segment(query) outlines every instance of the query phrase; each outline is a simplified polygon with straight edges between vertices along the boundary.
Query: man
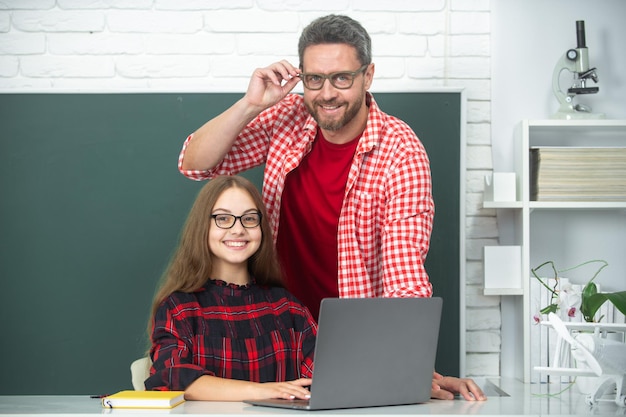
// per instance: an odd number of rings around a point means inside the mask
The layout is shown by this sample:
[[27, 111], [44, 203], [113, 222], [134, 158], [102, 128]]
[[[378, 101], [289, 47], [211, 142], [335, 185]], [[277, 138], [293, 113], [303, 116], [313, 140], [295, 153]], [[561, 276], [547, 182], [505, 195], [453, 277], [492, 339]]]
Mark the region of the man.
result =
[[[226, 111], [208, 122], [187, 138], [179, 159], [179, 170], [191, 179], [208, 179], [220, 174], [231, 175], [265, 163], [263, 194], [288, 288], [317, 316], [320, 300], [325, 297], [430, 297], [433, 291], [423, 264], [429, 245], [434, 211], [429, 163], [425, 150], [413, 131], [402, 121], [382, 112], [369, 92], [374, 73], [370, 37], [360, 24], [349, 17], [332, 15], [318, 18], [303, 30], [298, 46], [300, 64], [299, 69], [284, 60], [254, 71], [246, 94]], [[482, 392], [472, 381], [435, 376], [432, 395], [437, 398], [451, 398], [451, 391], [460, 392], [467, 398], [483, 398]], [[304, 86], [304, 96], [289, 94], [300, 80]]]

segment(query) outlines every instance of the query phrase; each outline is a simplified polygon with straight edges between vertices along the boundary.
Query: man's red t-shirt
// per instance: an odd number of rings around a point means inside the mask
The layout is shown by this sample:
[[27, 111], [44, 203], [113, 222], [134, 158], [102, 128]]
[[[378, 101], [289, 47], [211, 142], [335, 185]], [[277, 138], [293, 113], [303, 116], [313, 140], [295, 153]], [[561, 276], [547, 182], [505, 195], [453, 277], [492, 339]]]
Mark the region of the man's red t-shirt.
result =
[[320, 299], [327, 297], [338, 297], [337, 267], [338, 263], [337, 250], [337, 228], [348, 176], [359, 137], [345, 144], [338, 145], [328, 142], [319, 129], [310, 153], [305, 156], [299, 166], [287, 175], [282, 195], [280, 219], [277, 240], [277, 250], [286, 280], [287, 289], [308, 307], [314, 317], [318, 319]]

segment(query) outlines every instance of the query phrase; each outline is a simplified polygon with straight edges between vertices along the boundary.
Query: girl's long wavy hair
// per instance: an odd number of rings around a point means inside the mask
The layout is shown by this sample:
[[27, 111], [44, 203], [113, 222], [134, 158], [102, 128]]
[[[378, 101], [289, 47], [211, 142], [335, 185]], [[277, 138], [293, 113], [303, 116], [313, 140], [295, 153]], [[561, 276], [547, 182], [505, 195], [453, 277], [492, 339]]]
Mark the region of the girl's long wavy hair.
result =
[[216, 202], [225, 190], [235, 187], [247, 191], [262, 216], [260, 225], [262, 233], [260, 246], [256, 253], [248, 259], [248, 269], [258, 285], [284, 286], [273, 242], [272, 234], [263, 200], [258, 190], [249, 180], [239, 176], [219, 176], [209, 181], [200, 191], [192, 207], [182, 231], [178, 245], [167, 268], [161, 278], [161, 282], [153, 300], [150, 318], [148, 326], [150, 332], [155, 313], [160, 303], [175, 291], [192, 292], [202, 287], [210, 277], [213, 264], [208, 242], [208, 234], [212, 219], [211, 215]]

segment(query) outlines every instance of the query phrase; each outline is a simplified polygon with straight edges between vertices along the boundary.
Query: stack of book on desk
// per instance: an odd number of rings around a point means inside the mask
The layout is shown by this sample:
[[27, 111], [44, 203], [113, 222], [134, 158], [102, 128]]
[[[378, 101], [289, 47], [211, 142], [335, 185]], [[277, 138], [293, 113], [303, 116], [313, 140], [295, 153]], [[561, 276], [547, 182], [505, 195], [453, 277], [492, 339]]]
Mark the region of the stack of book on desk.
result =
[[626, 148], [610, 147], [536, 147], [530, 149], [530, 201], [626, 201]]
[[184, 395], [184, 391], [144, 391], [124, 390], [102, 398], [102, 406], [106, 408], [161, 408], [166, 409], [173, 408], [185, 401]]

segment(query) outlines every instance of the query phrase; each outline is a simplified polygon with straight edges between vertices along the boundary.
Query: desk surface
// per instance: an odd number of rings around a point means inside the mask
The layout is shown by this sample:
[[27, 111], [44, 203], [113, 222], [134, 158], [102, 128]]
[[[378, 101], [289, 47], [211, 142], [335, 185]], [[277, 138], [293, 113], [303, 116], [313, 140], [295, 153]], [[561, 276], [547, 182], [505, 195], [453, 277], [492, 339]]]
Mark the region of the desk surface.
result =
[[[592, 408], [586, 405], [584, 395], [578, 393], [575, 387], [558, 394], [565, 387], [560, 385], [529, 385], [513, 380], [486, 380], [478, 382], [490, 396], [486, 402], [470, 402], [460, 399], [450, 401], [432, 400], [423, 404], [388, 407], [376, 407], [338, 410], [310, 411], [287, 410], [253, 406], [238, 402], [216, 402], [188, 401], [170, 410], [155, 410], [103, 409], [99, 399], [92, 399], [87, 396], [0, 396], [0, 415], [4, 417], [11, 415], [22, 417], [29, 415], [58, 417], [62, 416], [79, 417], [92, 417], [103, 414], [109, 414], [130, 417], [152, 414], [178, 414], [224, 416], [258, 416], [277, 415], [302, 417], [309, 415], [340, 416], [372, 416], [423, 415], [454, 416], [467, 414], [511, 416], [549, 416], [626, 415], [626, 407], [619, 407], [610, 400], [600, 402]], [[499, 388], [511, 396], [496, 396]]]

